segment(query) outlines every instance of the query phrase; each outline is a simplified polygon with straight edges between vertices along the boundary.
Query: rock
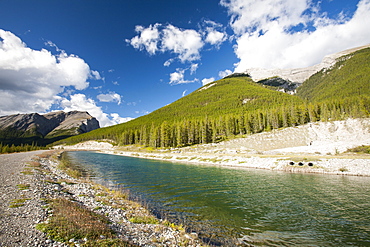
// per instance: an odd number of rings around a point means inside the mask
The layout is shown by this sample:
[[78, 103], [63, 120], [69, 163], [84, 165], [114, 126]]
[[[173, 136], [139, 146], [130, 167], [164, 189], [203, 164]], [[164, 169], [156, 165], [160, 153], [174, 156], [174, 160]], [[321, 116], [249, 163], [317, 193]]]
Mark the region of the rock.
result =
[[245, 73], [251, 76], [253, 80], [257, 81], [277, 76], [285, 80], [288, 80], [292, 82], [298, 83], [302, 83], [315, 73], [325, 68], [329, 68], [335, 64], [338, 58], [352, 53], [358, 50], [366, 48], [370, 46], [370, 44], [367, 45], [350, 49], [336, 53], [325, 56], [321, 62], [321, 63], [308, 67], [304, 68], [284, 69], [277, 68], [275, 69], [251, 68], [247, 69], [244, 73]]
[[32, 137], [37, 137], [41, 138], [46, 137], [50, 138], [63, 135], [64, 136], [70, 136], [88, 132], [95, 129], [99, 128], [99, 122], [87, 112], [74, 111], [68, 112], [59, 111], [57, 112], [53, 112], [42, 115], [37, 113], [25, 114], [19, 114], [0, 117], [0, 134], [2, 131], [7, 139], [23, 137], [23, 136]]

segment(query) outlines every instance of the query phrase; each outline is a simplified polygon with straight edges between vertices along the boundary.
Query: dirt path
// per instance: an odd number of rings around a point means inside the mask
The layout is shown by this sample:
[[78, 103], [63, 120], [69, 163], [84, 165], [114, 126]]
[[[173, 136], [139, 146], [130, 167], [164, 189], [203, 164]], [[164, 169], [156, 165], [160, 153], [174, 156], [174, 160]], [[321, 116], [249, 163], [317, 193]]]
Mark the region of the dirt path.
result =
[[5, 154], [0, 155], [0, 246], [44, 246], [49, 243], [42, 233], [36, 230], [35, 225], [43, 220], [46, 215], [42, 209], [42, 202], [40, 199], [40, 193], [36, 193], [35, 183], [37, 174], [27, 167], [31, 161], [33, 156], [46, 151], [34, 151], [21, 153]]

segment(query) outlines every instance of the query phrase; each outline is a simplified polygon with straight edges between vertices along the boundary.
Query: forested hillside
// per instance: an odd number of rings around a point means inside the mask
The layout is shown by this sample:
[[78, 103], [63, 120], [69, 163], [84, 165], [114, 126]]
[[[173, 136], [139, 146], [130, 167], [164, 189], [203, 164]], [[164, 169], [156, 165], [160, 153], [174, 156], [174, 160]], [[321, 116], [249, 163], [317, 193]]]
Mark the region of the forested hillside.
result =
[[297, 93], [298, 96], [309, 101], [320, 101], [332, 99], [340, 99], [357, 96], [370, 96], [370, 48], [365, 48], [367, 49], [360, 50], [352, 54], [339, 58], [338, 62], [330, 69], [322, 70], [310, 77], [302, 86], [298, 88]]
[[344, 119], [350, 117], [356, 118], [369, 116], [370, 110], [370, 58], [369, 49], [365, 49], [341, 58], [332, 69], [318, 72], [303, 84], [296, 95], [292, 95], [277, 91], [277, 88], [267, 86], [254, 82], [247, 76], [228, 77], [211, 83], [184, 97], [173, 103], [144, 116], [123, 124], [100, 129], [64, 140], [63, 143], [76, 143], [82, 141], [96, 139], [110, 139], [121, 145], [137, 144], [154, 147], [178, 147], [195, 144], [215, 142], [227, 139], [233, 136], [251, 134], [278, 128], [295, 126], [311, 122]]

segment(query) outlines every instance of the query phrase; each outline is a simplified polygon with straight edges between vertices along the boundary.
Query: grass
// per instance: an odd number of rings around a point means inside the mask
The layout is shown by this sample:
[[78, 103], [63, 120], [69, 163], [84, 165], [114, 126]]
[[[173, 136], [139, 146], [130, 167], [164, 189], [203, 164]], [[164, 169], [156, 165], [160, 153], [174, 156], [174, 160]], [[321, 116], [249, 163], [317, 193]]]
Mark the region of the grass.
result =
[[91, 241], [98, 240], [103, 236], [107, 239], [111, 239], [115, 238], [114, 233], [108, 226], [109, 220], [105, 217], [89, 210], [75, 202], [70, 201], [64, 198], [59, 198], [51, 201], [51, 206], [53, 213], [48, 222], [39, 224], [35, 227], [41, 231], [46, 233], [48, 237], [56, 241], [67, 243], [71, 239], [82, 239], [86, 238]]
[[88, 241], [84, 244], [81, 246], [86, 247], [128, 247], [135, 246], [123, 241], [124, 240], [118, 239], [102, 239], [100, 240], [92, 241]]
[[31, 200], [28, 198], [24, 198], [20, 199], [15, 199], [11, 201], [9, 208], [16, 208], [24, 206], [24, 204], [27, 200]]
[[33, 171], [32, 171], [28, 168], [26, 168], [22, 171], [20, 172], [24, 175], [33, 175], [34, 174]]
[[85, 171], [76, 164], [71, 161], [67, 154], [68, 153], [63, 152], [60, 157], [58, 168], [65, 171], [67, 175], [68, 175], [74, 178], [80, 178], [84, 176], [85, 175]]
[[364, 154], [370, 154], [370, 146], [367, 146], [364, 145], [360, 146], [350, 149], [347, 150], [347, 152], [350, 152]]
[[21, 190], [28, 190], [30, 187], [30, 185], [28, 184], [17, 184], [18, 189]]
[[144, 224], [159, 224], [159, 222], [157, 218], [153, 216], [136, 216], [129, 219], [129, 221], [133, 223]]

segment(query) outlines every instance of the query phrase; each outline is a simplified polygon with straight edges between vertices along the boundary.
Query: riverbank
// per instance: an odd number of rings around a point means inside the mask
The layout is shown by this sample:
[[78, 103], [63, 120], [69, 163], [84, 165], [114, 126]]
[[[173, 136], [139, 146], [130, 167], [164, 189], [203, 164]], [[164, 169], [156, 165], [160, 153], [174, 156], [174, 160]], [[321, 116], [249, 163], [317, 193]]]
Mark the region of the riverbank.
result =
[[[300, 173], [309, 173], [360, 176], [370, 176], [370, 155], [362, 154], [345, 153], [331, 154], [323, 154], [319, 152], [305, 152], [301, 150], [316, 148], [318, 147], [302, 146], [285, 148], [283, 153], [276, 150], [272, 151], [259, 152], [247, 150], [240, 148], [230, 148], [228, 144], [206, 144], [183, 148], [156, 150], [149, 150], [143, 147], [134, 146], [116, 147], [108, 143], [92, 141], [90, 141], [71, 146], [62, 147], [68, 150], [79, 150], [96, 151], [114, 155], [118, 155], [149, 159], [177, 162], [189, 163], [197, 165], [209, 165], [233, 168], [240, 168], [263, 169], [277, 171]], [[332, 148], [333, 144], [324, 145], [325, 149]], [[240, 139], [229, 141], [231, 142], [240, 141]]]
[[364, 145], [370, 145], [370, 118], [363, 119], [349, 119], [341, 121], [311, 123], [300, 126], [281, 129], [255, 134], [218, 143], [202, 144], [188, 147], [167, 149], [149, 149], [136, 146], [116, 147], [109, 143], [105, 142], [89, 141], [72, 146], [58, 147], [75, 150], [93, 150], [111, 154], [170, 161], [175, 162], [182, 162], [230, 167], [262, 169], [290, 172], [331, 174], [341, 175], [370, 176], [370, 155], [345, 153], [348, 149]]
[[[128, 200], [124, 194], [93, 183], [89, 181], [71, 177], [58, 168], [59, 164], [54, 152], [35, 151], [37, 152], [8, 154], [0, 156], [1, 173], [0, 177], [1, 185], [0, 189], [2, 204], [1, 202], [0, 246], [101, 246], [91, 239], [86, 238], [80, 239], [72, 237], [63, 243], [58, 242], [54, 239], [48, 238], [51, 236], [35, 229], [45, 229], [56, 214], [50, 204], [55, 200], [65, 200], [71, 202], [75, 207], [87, 209], [90, 215], [103, 215], [109, 223], [109, 228], [113, 238], [101, 235], [99, 239], [100, 243], [112, 241], [120, 244], [114, 246], [202, 246], [203, 244], [197, 237], [197, 233], [187, 233], [181, 226], [177, 226], [166, 221], [157, 219], [147, 210], [137, 203]], [[80, 218], [77, 214], [73, 218]]]
[[370, 156], [364, 155], [360, 156], [348, 155], [312, 155], [306, 154], [272, 155], [242, 154], [238, 153], [230, 154], [218, 154], [195, 152], [185, 152], [173, 150], [158, 152], [142, 152], [138, 151], [134, 152], [115, 150], [101, 150], [101, 152], [116, 155], [128, 156], [140, 158], [152, 159], [175, 162], [183, 162], [202, 165], [210, 165], [234, 168], [242, 168], [265, 169], [269, 170], [299, 173], [311, 173], [360, 176], [370, 176]]

